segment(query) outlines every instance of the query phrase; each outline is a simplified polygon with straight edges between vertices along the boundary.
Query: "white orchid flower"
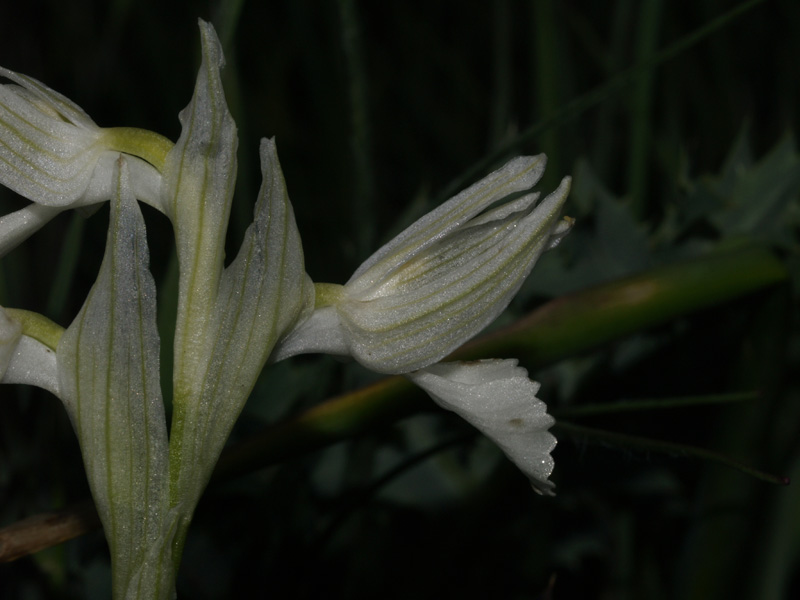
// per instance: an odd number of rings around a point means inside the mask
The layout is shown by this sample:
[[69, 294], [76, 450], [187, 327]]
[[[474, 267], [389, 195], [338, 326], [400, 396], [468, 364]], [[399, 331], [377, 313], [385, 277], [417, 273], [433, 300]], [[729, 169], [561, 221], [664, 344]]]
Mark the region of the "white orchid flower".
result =
[[274, 354], [275, 361], [300, 353], [319, 352], [351, 356], [369, 369], [384, 373], [406, 373], [437, 362], [487, 326], [507, 307], [542, 252], [557, 243], [569, 229], [568, 221], [559, 221], [558, 215], [568, 193], [570, 180], [566, 177], [558, 189], [536, 206], [537, 194], [529, 194], [483, 213], [492, 204], [513, 193], [530, 189], [543, 174], [546, 158], [541, 156], [518, 157], [420, 219], [372, 255], [343, 286], [324, 284], [317, 285], [317, 304], [313, 315], [286, 338]]
[[0, 256], [5, 254], [63, 210], [99, 203], [110, 199], [113, 193], [113, 168], [120, 151], [131, 155], [128, 163], [135, 197], [163, 211], [160, 193], [161, 176], [159, 172], [172, 143], [155, 133], [132, 128], [101, 128], [76, 104], [33, 78], [0, 67], [0, 76], [15, 83], [0, 85], [0, 184], [12, 189], [34, 203], [0, 218]]
[[[566, 177], [558, 188], [537, 205], [538, 194], [529, 193], [491, 209], [492, 205], [509, 195], [528, 191], [544, 173], [545, 155], [516, 158], [414, 223], [370, 257], [344, 286], [318, 283], [316, 309], [279, 344], [272, 358], [277, 361], [300, 353], [317, 352], [351, 356], [374, 372], [407, 374], [444, 407], [456, 411], [498, 443], [531, 480], [537, 490], [545, 493], [553, 486], [546, 480], [553, 465], [549, 455], [555, 440], [546, 430], [553, 423], [535, 394], [536, 390], [522, 369], [505, 363], [435, 365], [441, 360], [488, 325], [508, 306], [543, 251], [555, 246], [569, 230], [573, 221], [558, 217], [569, 190], [570, 179]], [[524, 406], [523, 398], [527, 399], [526, 416], [532, 410], [545, 416], [538, 418], [519, 417], [524, 427], [509, 427], [502, 421]], [[494, 399], [487, 393], [494, 388], [506, 396]], [[529, 453], [519, 450], [526, 439], [531, 449]], [[499, 416], [496, 422], [484, 417], [487, 413]]]
[[[64, 99], [67, 109], [56, 113], [56, 95], [43, 105], [27, 87], [6, 105], [41, 119], [40, 128], [49, 127], [65, 163], [8, 155], [0, 181], [35, 200], [40, 192], [46, 203], [32, 205], [58, 210], [110, 198], [111, 207], [106, 248], [98, 276], [79, 314], [65, 331], [54, 324], [42, 326], [43, 316], [16, 310], [0, 311], [0, 383], [24, 383], [46, 388], [63, 401], [79, 440], [88, 479], [111, 550], [113, 598], [174, 599], [175, 570], [192, 515], [227, 438], [275, 343], [314, 305], [313, 285], [305, 272], [300, 239], [273, 140], [261, 141], [262, 182], [253, 217], [236, 258], [224, 267], [225, 236], [236, 177], [236, 131], [221, 85], [222, 47], [212, 26], [201, 21], [202, 59], [191, 103], [180, 115], [183, 133], [175, 145], [141, 131], [100, 130], [76, 107]], [[180, 270], [179, 297], [174, 348], [173, 418], [169, 436], [160, 386], [159, 363], [160, 342], [156, 322], [156, 289], [150, 270], [145, 224], [138, 204], [151, 190], [153, 203], [173, 221]], [[17, 144], [20, 154], [40, 152], [29, 131], [24, 140], [0, 121], [0, 143]], [[51, 176], [59, 193], [48, 197], [40, 189]], [[36, 165], [25, 178], [18, 173], [28, 163]], [[134, 166], [142, 164], [148, 169], [144, 176]], [[46, 119], [68, 122], [65, 128]]]
[[[416, 222], [366, 261], [344, 286], [313, 284], [305, 272], [302, 246], [273, 140], [261, 141], [262, 183], [250, 225], [235, 259], [225, 268], [224, 245], [236, 176], [237, 131], [225, 100], [220, 74], [224, 62], [221, 45], [212, 26], [201, 21], [202, 60], [191, 101], [180, 117], [183, 132], [175, 145], [155, 133], [125, 128], [101, 129], [75, 104], [33, 79], [0, 68], [0, 75], [15, 83], [0, 86], [0, 182], [34, 203], [0, 219], [0, 256], [62, 210], [110, 200], [109, 230], [100, 272], [78, 315], [66, 331], [35, 313], [0, 308], [0, 383], [28, 383], [49, 390], [63, 401], [79, 440], [90, 486], [110, 545], [114, 598], [173, 599], [176, 570], [191, 517], [227, 438], [268, 357], [277, 360], [309, 351], [349, 355], [374, 371], [406, 375], [445, 408], [453, 410], [496, 442], [541, 493], [550, 493], [554, 438], [547, 431], [553, 421], [535, 395], [539, 387], [515, 361], [437, 362], [493, 321], [513, 298], [543, 251], [556, 245], [572, 223], [558, 218], [569, 189], [569, 177], [537, 206], [538, 194], [527, 193], [544, 172], [545, 156], [518, 157]], [[160, 340], [156, 323], [156, 287], [150, 272], [145, 224], [137, 200], [152, 204], [173, 221], [179, 266], [179, 286], [174, 351], [172, 424], [168, 431], [159, 375]], [[494, 204], [519, 193], [524, 195], [493, 208]]]

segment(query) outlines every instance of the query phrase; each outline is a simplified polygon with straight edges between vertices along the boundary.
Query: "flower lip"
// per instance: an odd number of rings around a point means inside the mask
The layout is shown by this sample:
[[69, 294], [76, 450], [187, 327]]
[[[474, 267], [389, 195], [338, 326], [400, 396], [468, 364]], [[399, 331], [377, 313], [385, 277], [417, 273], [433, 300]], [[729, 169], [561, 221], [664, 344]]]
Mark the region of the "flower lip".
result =
[[555, 464], [550, 454], [556, 445], [556, 438], [547, 431], [555, 421], [546, 411], [546, 405], [535, 396], [540, 385], [530, 380], [526, 370], [518, 365], [516, 360], [495, 360], [464, 362], [440, 363], [407, 375], [411, 380], [425, 390], [438, 405], [457, 414], [493, 441], [528, 478], [534, 490], [541, 494], [552, 495], [554, 485], [549, 479]]

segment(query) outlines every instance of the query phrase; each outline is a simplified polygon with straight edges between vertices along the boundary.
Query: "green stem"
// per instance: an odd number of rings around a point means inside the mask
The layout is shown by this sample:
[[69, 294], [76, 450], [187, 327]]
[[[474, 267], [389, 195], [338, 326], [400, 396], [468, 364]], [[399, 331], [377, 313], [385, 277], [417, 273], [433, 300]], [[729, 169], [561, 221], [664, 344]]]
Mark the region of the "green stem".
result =
[[667, 322], [677, 317], [724, 303], [786, 280], [788, 276], [784, 265], [766, 248], [750, 247], [732, 251], [713, 253], [705, 257], [651, 270], [638, 275], [600, 285], [553, 300], [512, 325], [469, 344], [458, 353], [459, 357], [473, 359], [486, 356], [517, 357], [535, 369], [599, 347], [609, 342]]
[[[651, 116], [655, 76], [653, 66], [639, 77], [634, 88], [632, 98], [632, 126], [631, 130], [628, 179], [629, 193], [635, 214], [641, 219], [646, 213], [648, 170], [651, 153]], [[639, 20], [637, 47], [637, 56], [644, 62], [652, 60], [657, 44], [661, 12], [661, 0], [651, 0], [641, 4], [641, 16]]]
[[661, 452], [666, 454], [695, 457], [725, 465], [765, 482], [781, 485], [788, 485], [789, 481], [787, 477], [776, 476], [759, 470], [720, 453], [700, 447], [620, 433], [582, 426], [560, 421], [552, 429], [557, 432], [561, 431], [582, 437], [605, 441], [623, 447], [632, 447]]
[[375, 220], [372, 198], [373, 194], [373, 169], [371, 161], [367, 79], [363, 56], [360, 27], [355, 0], [339, 0], [338, 4], [341, 23], [341, 40], [344, 56], [344, 62], [348, 79], [348, 98], [351, 120], [351, 128], [350, 143], [353, 161], [354, 190], [352, 195], [354, 226], [357, 253], [361, 256], [367, 255], [371, 249]]
[[595, 404], [572, 407], [551, 412], [558, 419], [571, 419], [629, 412], [639, 412], [649, 410], [658, 410], [694, 407], [705, 405], [724, 404], [756, 400], [759, 396], [758, 391], [747, 392], [673, 398], [666, 398], [627, 400], [604, 404]]

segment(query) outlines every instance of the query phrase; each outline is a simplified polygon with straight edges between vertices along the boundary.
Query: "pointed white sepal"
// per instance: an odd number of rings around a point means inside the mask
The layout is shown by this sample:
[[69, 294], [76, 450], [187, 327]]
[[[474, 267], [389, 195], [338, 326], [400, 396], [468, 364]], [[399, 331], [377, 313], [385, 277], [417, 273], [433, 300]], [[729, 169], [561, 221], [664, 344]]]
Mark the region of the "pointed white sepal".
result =
[[221, 44], [211, 24], [199, 21], [203, 52], [192, 101], [181, 113], [182, 134], [165, 161], [164, 184], [167, 212], [174, 225], [180, 270], [179, 297], [175, 341], [173, 421], [171, 432], [171, 456], [173, 491], [191, 506], [199, 499], [228, 436], [274, 346], [301, 317], [306, 318], [313, 305], [313, 285], [305, 272], [301, 241], [273, 140], [261, 140], [262, 183], [255, 207], [253, 222], [247, 230], [236, 258], [224, 269], [226, 231], [236, 175], [237, 131], [224, 97], [220, 71], [224, 63]]
[[440, 363], [406, 375], [409, 379], [422, 388], [441, 406], [456, 413], [492, 440], [529, 479], [534, 489], [541, 494], [552, 495], [554, 486], [548, 479], [555, 464], [550, 454], [556, 444], [556, 438], [547, 431], [555, 421], [546, 411], [546, 405], [535, 396], [540, 384], [529, 379], [524, 368], [517, 366], [517, 360], [483, 360], [485, 361]]
[[571, 223], [558, 217], [569, 190], [570, 178], [565, 178], [557, 189], [537, 205], [538, 194], [529, 194], [493, 208], [492, 204], [513, 193], [525, 191], [538, 181], [544, 169], [545, 157], [541, 155], [515, 159], [417, 221], [370, 257], [331, 301], [318, 307], [313, 317], [290, 334], [274, 355], [275, 360], [302, 353], [342, 350], [368, 368], [377, 372], [401, 374], [423, 368], [440, 360], [485, 328], [508, 306], [543, 251], [555, 245], [569, 230]]

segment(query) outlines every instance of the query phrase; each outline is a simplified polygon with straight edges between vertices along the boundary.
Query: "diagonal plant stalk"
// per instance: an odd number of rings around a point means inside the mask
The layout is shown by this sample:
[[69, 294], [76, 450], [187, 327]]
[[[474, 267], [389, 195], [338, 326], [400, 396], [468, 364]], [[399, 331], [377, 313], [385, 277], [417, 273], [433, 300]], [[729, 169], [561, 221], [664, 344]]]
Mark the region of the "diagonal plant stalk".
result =
[[[710, 307], [724, 304], [784, 282], [788, 276], [784, 266], [770, 251], [760, 247], [750, 247], [716, 254], [660, 268], [577, 292], [549, 302], [510, 326], [475, 340], [456, 353], [459, 358], [474, 358], [479, 356], [521, 354], [530, 368], [541, 368], [562, 359], [587, 352], [631, 334]], [[337, 396], [226, 450], [213, 473], [212, 481], [226, 480], [324, 447], [392, 423], [430, 406], [424, 399], [424, 394], [402, 377], [394, 376], [383, 379], [367, 387]], [[0, 563], [66, 540], [63, 531], [54, 526], [51, 537], [40, 519], [30, 524], [38, 533], [35, 545], [21, 549], [14, 539], [29, 534], [19, 529], [0, 530]], [[84, 519], [72, 524], [69, 534], [74, 537], [89, 529], [94, 522]], [[57, 523], [76, 513], [76, 509], [58, 515]]]
[[762, 481], [779, 485], [788, 485], [790, 480], [786, 477], [773, 475], [747, 465], [718, 452], [694, 446], [604, 430], [596, 428], [577, 425], [572, 423], [560, 422], [555, 425], [556, 430], [566, 432], [578, 437], [601, 441], [621, 447], [637, 448], [680, 456], [690, 456], [714, 462], [728, 466]]

